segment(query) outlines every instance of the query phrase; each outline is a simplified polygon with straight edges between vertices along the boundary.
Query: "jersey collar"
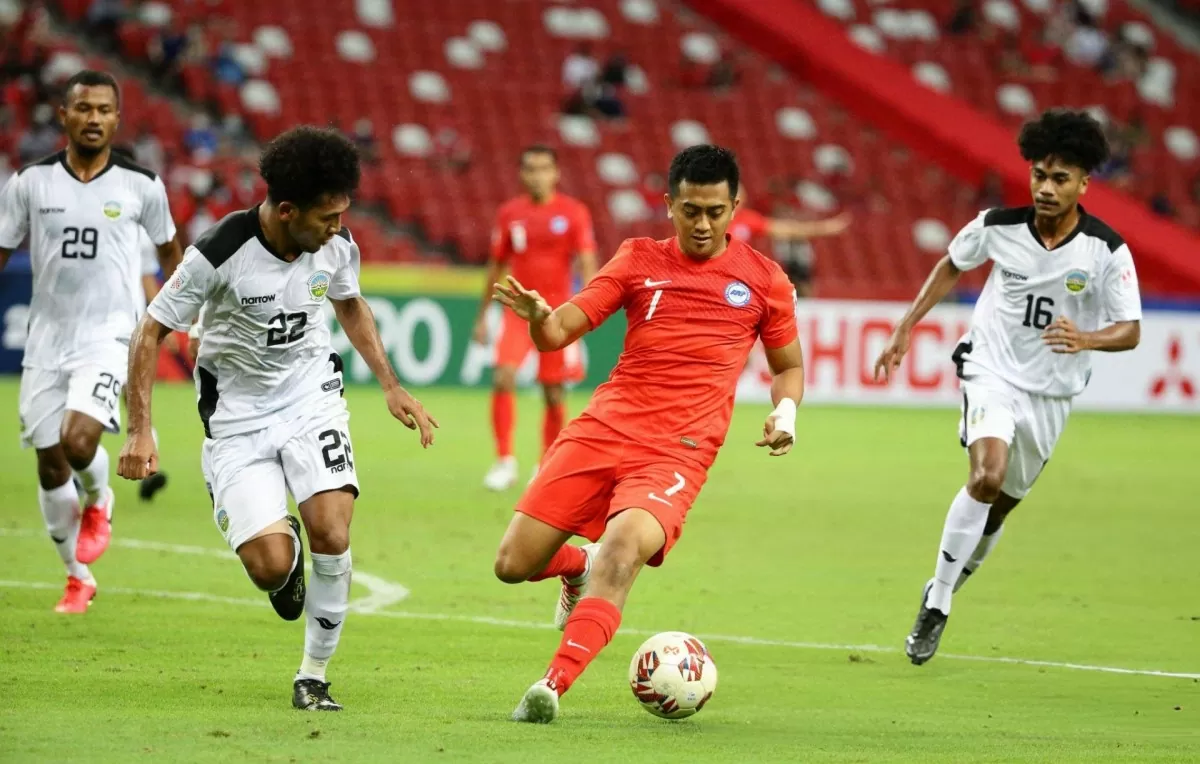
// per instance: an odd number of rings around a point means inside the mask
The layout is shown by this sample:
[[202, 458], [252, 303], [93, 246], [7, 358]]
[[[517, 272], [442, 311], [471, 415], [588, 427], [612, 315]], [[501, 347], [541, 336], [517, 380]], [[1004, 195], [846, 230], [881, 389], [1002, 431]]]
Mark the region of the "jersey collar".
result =
[[1079, 218], [1075, 227], [1067, 236], [1052, 249], [1047, 248], [1044, 241], [1040, 236], [1036, 229], [1035, 223], [1036, 207], [1030, 206], [1026, 221], [1029, 232], [1036, 242], [1046, 251], [1054, 251], [1064, 247], [1083, 231], [1088, 214], [1082, 204], [1078, 204], [1077, 207], [1079, 214]]
[[277, 259], [286, 263], [293, 263], [300, 259], [299, 257], [289, 261], [274, 249], [265, 236], [259, 215], [261, 203], [248, 210], [249, 218], [248, 224], [262, 247], [270, 254]]
[[69, 165], [67, 158], [67, 150], [63, 148], [58, 154], [59, 162], [68, 175], [81, 184], [88, 184], [98, 179], [110, 170], [115, 164], [115, 153], [110, 147], [108, 160], [105, 167], [88, 181], [82, 180]]

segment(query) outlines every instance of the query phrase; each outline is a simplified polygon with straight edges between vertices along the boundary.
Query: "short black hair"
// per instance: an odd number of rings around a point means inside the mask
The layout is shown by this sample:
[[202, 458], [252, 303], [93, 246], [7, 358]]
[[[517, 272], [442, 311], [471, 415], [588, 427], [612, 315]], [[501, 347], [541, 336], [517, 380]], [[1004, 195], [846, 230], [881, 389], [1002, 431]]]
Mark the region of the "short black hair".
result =
[[671, 198], [677, 196], [680, 184], [685, 181], [698, 185], [713, 185], [724, 181], [728, 183], [731, 198], [736, 198], [738, 193], [740, 172], [734, 152], [719, 146], [702, 144], [692, 146], [681, 151], [672, 159], [668, 174], [668, 187]]
[[115, 78], [109, 73], [96, 70], [85, 69], [78, 72], [69, 78], [64, 84], [62, 93], [63, 105], [67, 104], [71, 92], [75, 86], [92, 87], [108, 86], [112, 88], [114, 92], [118, 109], [120, 107], [121, 95], [119, 86]]
[[273, 203], [290, 202], [304, 210], [320, 202], [322, 196], [352, 196], [357, 189], [361, 174], [358, 148], [337, 129], [302, 125], [287, 130], [273, 139], [262, 152], [259, 162], [259, 171], [268, 188], [268, 195]]
[[1053, 109], [1045, 112], [1038, 118], [1024, 124], [1019, 134], [1018, 143], [1023, 158], [1031, 163], [1056, 158], [1065, 164], [1081, 168], [1087, 174], [1108, 161], [1110, 151], [1105, 132], [1099, 121], [1085, 110]]
[[558, 156], [556, 151], [553, 147], [543, 144], [533, 144], [524, 148], [521, 152], [519, 159], [519, 166], [523, 166], [526, 158], [532, 154], [548, 155], [557, 166], [558, 160]]

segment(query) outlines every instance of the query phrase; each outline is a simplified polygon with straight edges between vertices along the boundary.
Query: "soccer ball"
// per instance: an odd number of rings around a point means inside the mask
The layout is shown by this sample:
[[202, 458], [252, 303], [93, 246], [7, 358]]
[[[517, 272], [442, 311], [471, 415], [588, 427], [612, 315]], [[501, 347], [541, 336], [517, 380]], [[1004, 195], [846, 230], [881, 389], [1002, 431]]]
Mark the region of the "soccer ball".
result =
[[629, 680], [632, 692], [643, 708], [655, 716], [668, 719], [682, 719], [698, 713], [711, 697], [717, 686], [717, 668], [705, 645], [695, 637], [683, 632], [663, 632], [647, 639], [634, 654], [629, 669]]

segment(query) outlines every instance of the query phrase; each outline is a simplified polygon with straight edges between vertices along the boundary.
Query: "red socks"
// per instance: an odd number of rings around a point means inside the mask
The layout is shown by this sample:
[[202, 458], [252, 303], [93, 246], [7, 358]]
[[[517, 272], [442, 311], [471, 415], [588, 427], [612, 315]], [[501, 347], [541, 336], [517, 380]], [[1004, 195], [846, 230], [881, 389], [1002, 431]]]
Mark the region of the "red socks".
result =
[[613, 603], [596, 597], [585, 597], [578, 603], [567, 622], [560, 645], [550, 664], [546, 677], [560, 696], [564, 694], [601, 650], [610, 642], [621, 622], [621, 613]]
[[587, 563], [586, 553], [580, 547], [565, 543], [554, 555], [544, 569], [530, 578], [529, 581], [540, 581], [556, 577], [577, 578], [585, 572]]
[[493, 391], [492, 402], [492, 421], [497, 454], [501, 459], [513, 455], [513, 433], [515, 418], [515, 396], [513, 392], [501, 391]]
[[545, 409], [543, 424], [543, 454], [548, 450], [565, 424], [566, 414], [566, 408], [565, 404], [560, 404], [556, 405], [547, 405]]

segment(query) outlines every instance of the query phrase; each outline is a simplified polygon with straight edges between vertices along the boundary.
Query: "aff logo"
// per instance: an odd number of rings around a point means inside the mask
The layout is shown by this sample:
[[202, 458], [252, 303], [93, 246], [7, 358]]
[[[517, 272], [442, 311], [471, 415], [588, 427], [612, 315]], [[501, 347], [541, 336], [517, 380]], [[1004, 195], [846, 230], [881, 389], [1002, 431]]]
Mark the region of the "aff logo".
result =
[[1183, 345], [1182, 338], [1178, 335], [1173, 335], [1168, 339], [1167, 350], [1167, 368], [1152, 379], [1149, 393], [1152, 399], [1159, 400], [1169, 396], [1177, 391], [1180, 396], [1188, 401], [1194, 399], [1196, 394], [1194, 380], [1183, 370]]

